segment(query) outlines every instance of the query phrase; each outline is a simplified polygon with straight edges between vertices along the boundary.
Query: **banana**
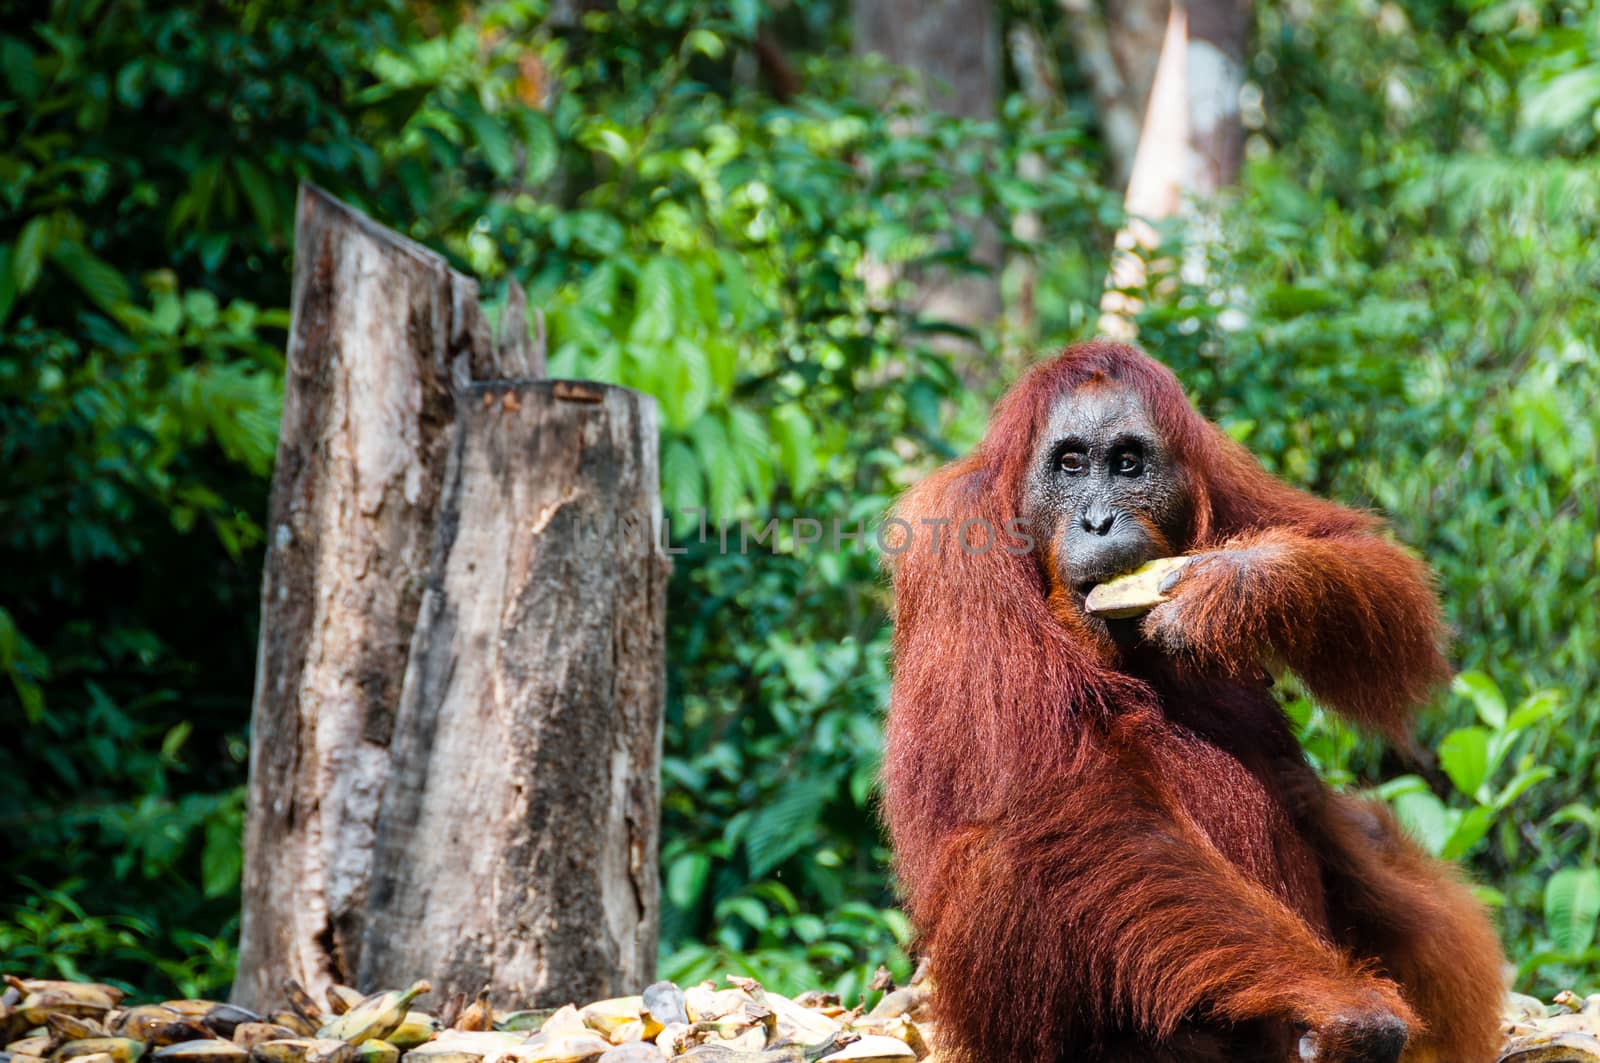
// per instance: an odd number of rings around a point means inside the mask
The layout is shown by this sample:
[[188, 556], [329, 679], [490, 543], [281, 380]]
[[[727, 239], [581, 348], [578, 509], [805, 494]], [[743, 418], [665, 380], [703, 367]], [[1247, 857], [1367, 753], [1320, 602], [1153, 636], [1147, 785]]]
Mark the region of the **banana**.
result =
[[526, 1044], [506, 1054], [505, 1059], [510, 1063], [590, 1063], [611, 1047], [608, 1041], [594, 1033], [586, 1033], [555, 1038], [542, 1044]]
[[123, 1037], [98, 1037], [71, 1041], [61, 1045], [50, 1054], [49, 1058], [57, 1062], [100, 1053], [108, 1054], [118, 1063], [134, 1063], [145, 1051], [145, 1043], [134, 1039]]
[[715, 1043], [707, 1043], [690, 1048], [681, 1054], [673, 1057], [674, 1063], [805, 1063], [805, 1057], [798, 1047], [757, 1051], [742, 1050]]
[[506, 1054], [524, 1045], [525, 1039], [521, 1034], [495, 1031], [465, 1031], [445, 1030], [435, 1039], [405, 1053], [404, 1063], [456, 1063], [456, 1057], [461, 1056], [490, 1063], [494, 1063]]
[[300, 983], [292, 978], [287, 978], [280, 984], [292, 1009], [299, 1014], [314, 1028], [322, 1024], [326, 1020], [323, 1011]]
[[509, 1051], [521, 1045], [521, 1035], [479, 1031], [464, 1032], [446, 1031], [439, 1038], [407, 1051], [403, 1056], [402, 1063], [494, 1063]]
[[471, 1005], [464, 1009], [452, 1027], [460, 1031], [485, 1031], [493, 1028], [493, 1011], [489, 1001], [489, 991], [486, 986], [479, 992]]
[[552, 1037], [583, 1033], [587, 1031], [587, 1027], [575, 1005], [567, 1004], [554, 1011], [540, 1028], [540, 1033]]
[[108, 1036], [107, 1030], [100, 1024], [91, 1019], [83, 1019], [61, 1013], [52, 1013], [46, 1017], [46, 1027], [52, 1035], [61, 1041], [75, 1041], [93, 1038], [102, 1038]]
[[394, 1045], [384, 1040], [376, 1039], [369, 1039], [355, 1046], [355, 1050], [357, 1063], [398, 1063], [400, 1056], [400, 1050]]
[[1496, 1063], [1600, 1063], [1600, 1042], [1590, 1036], [1573, 1033], [1559, 1033], [1553, 1035], [1547, 1034], [1515, 1039], [1506, 1046]]
[[1192, 561], [1191, 557], [1181, 556], [1156, 559], [1146, 564], [1133, 572], [1097, 585], [1088, 594], [1084, 603], [1084, 610], [1092, 615], [1113, 619], [1124, 619], [1142, 615], [1154, 607], [1168, 600], [1169, 579], [1174, 579]]
[[326, 1023], [318, 1032], [318, 1037], [339, 1039], [355, 1044], [371, 1039], [384, 1039], [404, 1022], [411, 1002], [432, 989], [427, 980], [420, 980], [404, 991], [390, 991], [370, 996], [343, 1014]]
[[579, 1014], [585, 1025], [611, 1040], [617, 1029], [630, 1022], [643, 1022], [645, 1033], [639, 1039], [652, 1039], [662, 1031], [663, 1024], [655, 1019], [645, 1010], [642, 997], [636, 995], [608, 999], [594, 1002], [581, 1009]]
[[112, 997], [86, 984], [67, 984], [72, 986], [71, 990], [53, 988], [29, 992], [19, 1003], [17, 1010], [28, 1027], [43, 1026], [49, 1013], [58, 1013], [81, 1018], [101, 1019], [114, 1005]]
[[37, 1035], [10, 1042], [5, 1047], [5, 1051], [15, 1056], [24, 1055], [44, 1057], [48, 1055], [56, 1042], [52, 1036], [44, 1035]]
[[112, 1007], [121, 1002], [125, 995], [123, 990], [113, 985], [102, 983], [41, 979], [23, 979], [8, 975], [3, 980], [23, 996], [37, 992], [55, 992], [97, 1001], [104, 997]]
[[357, 990], [349, 986], [338, 984], [330, 984], [325, 992], [330, 1011], [335, 1015], [342, 1015], [352, 1007], [356, 1006], [363, 999], [363, 995]]
[[262, 1042], [296, 1038], [297, 1032], [289, 1028], [272, 1022], [249, 1022], [239, 1024], [235, 1029], [231, 1039], [243, 1048], [249, 1049]]
[[421, 1011], [408, 1011], [400, 1025], [382, 1039], [402, 1050], [412, 1048], [427, 1041], [442, 1028], [442, 1023], [433, 1016]]
[[835, 1052], [822, 1057], [820, 1063], [916, 1063], [916, 1054], [907, 1044], [894, 1038], [876, 1035], [867, 1035]]
[[130, 1037], [150, 1045], [163, 1046], [179, 1042], [207, 1038], [209, 1031], [198, 1022], [161, 1005], [144, 1005], [119, 1011], [107, 1024], [110, 1033], [117, 1036]]
[[[653, 1040], [653, 1035], [647, 1036], [648, 1028], [644, 1019], [639, 1019], [626, 1022], [616, 1027], [607, 1035], [607, 1039], [614, 1045], [632, 1042], [644, 1042]], [[656, 1033], [660, 1032], [662, 1028], [656, 1028]]]
[[913, 983], [913, 984], [888, 992], [869, 1013], [870, 1016], [885, 1018], [903, 1015], [914, 1017], [920, 1009], [924, 1009], [931, 998], [930, 986]]
[[239, 1025], [246, 1023], [257, 1023], [263, 1021], [263, 1016], [244, 1008], [225, 1003], [213, 1004], [200, 1020], [201, 1024], [217, 1036], [223, 1038], [231, 1038]]
[[660, 1063], [662, 1056], [660, 1050], [647, 1043], [634, 1042], [621, 1044], [611, 1048], [601, 1055], [597, 1063]]
[[109, 1016], [106, 1025], [109, 1032], [114, 1035], [133, 1037], [140, 1040], [149, 1041], [147, 1031], [176, 1020], [178, 1016], [173, 1012], [159, 1005], [141, 1005], [120, 1010]]
[[250, 1047], [250, 1057], [256, 1063], [304, 1063], [315, 1041], [309, 1038], [282, 1038], [253, 1043]]
[[332, 1039], [296, 1038], [257, 1043], [251, 1050], [251, 1056], [255, 1063], [355, 1063], [358, 1048], [348, 1042]]
[[428, 1050], [433, 1043], [405, 1052], [402, 1063], [483, 1063], [484, 1056], [478, 1053], [459, 1049]]
[[554, 1013], [554, 1009], [531, 1009], [511, 1012], [496, 1023], [496, 1028], [505, 1031], [537, 1031], [546, 1020]]
[[230, 1041], [214, 1038], [209, 1038], [176, 1043], [155, 1049], [148, 1058], [154, 1063], [244, 1063], [249, 1057], [249, 1052]]
[[684, 992], [671, 981], [659, 981], [645, 988], [641, 998], [642, 1005], [656, 1022], [664, 1026], [670, 1023], [688, 1024], [689, 1020]]
[[851, 1032], [864, 1035], [872, 1034], [890, 1037], [903, 1042], [909, 1046], [918, 1059], [924, 1059], [931, 1051], [919, 1028], [905, 1015], [886, 1018], [877, 1018], [866, 1016], [858, 1018], [849, 1025]]
[[297, 1012], [291, 1010], [274, 1012], [269, 1018], [271, 1022], [294, 1031], [293, 1037], [310, 1038], [316, 1033], [315, 1027]]

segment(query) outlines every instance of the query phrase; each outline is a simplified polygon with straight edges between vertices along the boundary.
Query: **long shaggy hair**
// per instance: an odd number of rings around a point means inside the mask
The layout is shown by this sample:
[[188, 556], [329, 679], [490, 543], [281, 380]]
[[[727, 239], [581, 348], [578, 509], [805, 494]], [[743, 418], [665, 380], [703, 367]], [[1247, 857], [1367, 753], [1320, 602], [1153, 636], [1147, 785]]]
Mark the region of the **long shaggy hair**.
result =
[[[1449, 672], [1440, 651], [1443, 630], [1426, 566], [1381, 538], [1377, 519], [1290, 488], [1191, 407], [1172, 372], [1128, 345], [1092, 341], [1031, 368], [1000, 402], [976, 451], [934, 472], [905, 493], [894, 514], [908, 534], [890, 551], [894, 591], [894, 682], [887, 731], [884, 809], [909, 910], [934, 967], [942, 1058], [1027, 1061], [1150, 1053], [1150, 1037], [1186, 1058], [1207, 1058], [1207, 1028], [1239, 1029], [1288, 1009], [1306, 1021], [1349, 1011], [1353, 984], [1417, 1031], [1437, 1022], [1407, 985], [1403, 995], [1379, 943], [1333, 939], [1328, 919], [1407, 901], [1436, 914], [1473, 955], [1450, 971], [1427, 970], [1463, 1000], [1482, 1002], [1485, 967], [1498, 994], [1498, 946], [1464, 887], [1388, 828], [1372, 871], [1397, 889], [1374, 897], [1326, 886], [1331, 839], [1369, 845], [1325, 825], [1331, 800], [1310, 772], [1278, 708], [1253, 678], [1269, 650], [1325, 702], [1363, 725], [1399, 737], [1409, 711]], [[1128, 666], [1121, 650], [1078, 612], [1052, 607], [1049, 579], [1037, 553], [998, 547], [1018, 519], [1027, 471], [1054, 403], [1094, 381], [1136, 392], [1179, 468], [1191, 515], [1180, 553], [1241, 549], [1256, 560], [1248, 569], [1198, 569], [1186, 576], [1175, 675], [1158, 679]], [[1447, 1031], [1468, 1061], [1482, 1055], [1483, 1022]], [[984, 527], [990, 549], [964, 549], [957, 528]], [[1264, 1053], [1288, 1051], [1264, 1031]]]

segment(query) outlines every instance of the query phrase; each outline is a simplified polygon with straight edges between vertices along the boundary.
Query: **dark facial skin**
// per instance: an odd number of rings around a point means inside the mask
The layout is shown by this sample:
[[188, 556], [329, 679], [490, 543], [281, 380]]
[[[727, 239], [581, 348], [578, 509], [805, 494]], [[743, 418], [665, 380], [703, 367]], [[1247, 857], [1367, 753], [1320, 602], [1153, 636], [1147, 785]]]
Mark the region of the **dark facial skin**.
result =
[[1188, 499], [1180, 471], [1136, 393], [1114, 384], [1091, 383], [1059, 398], [1040, 437], [1022, 499], [1022, 512], [1055, 586], [1069, 589], [1077, 605], [1094, 585], [1160, 557], [1181, 551], [1189, 517]]

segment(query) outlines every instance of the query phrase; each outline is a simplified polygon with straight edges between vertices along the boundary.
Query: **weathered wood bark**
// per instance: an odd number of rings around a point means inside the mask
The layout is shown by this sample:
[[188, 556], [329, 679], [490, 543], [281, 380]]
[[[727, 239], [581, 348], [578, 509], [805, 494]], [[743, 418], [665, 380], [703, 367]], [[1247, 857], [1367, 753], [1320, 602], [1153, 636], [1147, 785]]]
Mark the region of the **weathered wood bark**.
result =
[[476, 288], [435, 254], [395, 236], [312, 187], [300, 192], [285, 396], [269, 517], [252, 730], [240, 961], [233, 999], [252, 1006], [280, 1000], [279, 982], [290, 974], [315, 985], [349, 978], [359, 948], [369, 862], [401, 678], [429, 559], [453, 407], [449, 381], [451, 363], [475, 328]]
[[[254, 1007], [279, 1001], [281, 979], [292, 974], [318, 993], [331, 981], [357, 982], [367, 946], [412, 977], [428, 976], [431, 953], [394, 942], [370, 924], [369, 891], [382, 802], [413, 799], [392, 778], [391, 743], [414, 750], [414, 735], [396, 731], [397, 706], [415, 702], [411, 716], [432, 710], [404, 682], [415, 645], [432, 655], [433, 642], [414, 640], [424, 591], [439, 559], [456, 556], [436, 539], [441, 518], [456, 521], [460, 510], [440, 509], [448, 465], [457, 494], [463, 490], [452, 452], [474, 453], [462, 439], [457, 398], [477, 380], [543, 373], [542, 337], [530, 338], [521, 289], [510, 290], [495, 341], [472, 282], [434, 255], [309, 187], [301, 189], [284, 413], [268, 523], [245, 844], [244, 910], [235, 1000]], [[577, 950], [572, 911], [601, 910], [587, 932], [609, 943], [629, 916], [616, 897], [640, 891], [632, 933], [654, 950], [655, 749], [660, 705], [660, 575], [640, 595], [650, 607], [635, 614], [597, 596], [596, 585], [635, 587], [604, 551], [575, 539], [556, 546], [550, 526], [505, 524], [502, 545], [514, 559], [536, 539], [538, 558], [567, 556], [565, 569], [540, 568], [540, 596], [528, 588], [497, 622], [551, 635], [538, 645], [545, 684], [523, 683], [547, 709], [599, 715], [545, 726], [557, 736], [630, 723], [643, 728], [621, 740], [651, 751], [608, 766], [643, 772], [619, 805], [572, 805], [547, 816], [531, 803], [521, 848], [501, 851], [504, 870], [462, 865], [432, 882], [440, 898], [488, 893], [530, 868], [521, 902], [486, 914], [516, 919], [479, 925], [476, 939], [494, 941], [497, 957], [523, 948], [558, 957]], [[649, 454], [626, 468], [640, 481], [603, 481], [589, 426], [562, 439], [553, 426], [540, 451], [504, 452], [505, 466], [473, 473], [490, 478], [470, 490], [534, 490], [549, 475], [556, 491], [573, 484], [563, 460], [585, 472], [585, 514], [621, 498], [620, 516], [633, 515], [645, 490], [654, 506], [655, 422], [635, 412], [630, 440]], [[627, 818], [643, 864], [619, 865], [611, 850], [588, 879], [539, 877], [533, 859], [561, 859], [615, 833], [618, 814]], [[508, 792], [533, 801], [549, 784], [522, 774], [537, 766], [506, 736], [501, 781]], [[616, 619], [634, 619], [603, 662], [580, 634]], [[619, 945], [592, 948], [620, 983], [647, 969]], [[607, 664], [615, 666], [611, 701], [592, 696]], [[520, 645], [493, 626], [475, 630], [490, 645]], [[603, 411], [642, 400], [618, 394], [594, 405]], [[453, 601], [477, 599], [478, 590], [452, 582]], [[499, 683], [531, 657], [504, 658]], [[564, 961], [546, 963], [553, 979], [570, 976]], [[527, 392], [534, 397], [586, 385], [557, 385]], [[639, 716], [624, 722], [612, 710], [623, 702]], [[531, 721], [535, 703], [506, 702]], [[541, 922], [532, 915], [543, 905], [558, 911]], [[386, 838], [405, 821], [387, 815]], [[466, 421], [475, 425], [485, 411], [473, 406]], [[453, 522], [444, 541], [460, 538]]]
[[400, 985], [423, 973], [445, 993], [492, 987], [497, 998], [539, 1006], [637, 992], [652, 980], [656, 953], [658, 768], [663, 687], [664, 561], [656, 546], [657, 483], [655, 406], [649, 398], [611, 386], [541, 383], [474, 385], [460, 411], [441, 512], [439, 544], [415, 635], [396, 727], [392, 773], [382, 807], [360, 980], [363, 985]]

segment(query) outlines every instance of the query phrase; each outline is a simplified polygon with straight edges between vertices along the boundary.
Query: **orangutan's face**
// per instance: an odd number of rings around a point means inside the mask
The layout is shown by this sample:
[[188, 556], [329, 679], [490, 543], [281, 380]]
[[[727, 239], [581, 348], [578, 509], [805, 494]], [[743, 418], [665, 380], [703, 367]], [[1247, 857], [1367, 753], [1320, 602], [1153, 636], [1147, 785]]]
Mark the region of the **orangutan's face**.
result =
[[1039, 547], [1049, 578], [1055, 586], [1069, 589], [1079, 604], [1092, 586], [1180, 549], [1191, 506], [1175, 460], [1157, 432], [1140, 397], [1118, 384], [1095, 381], [1058, 398], [1038, 443], [1022, 501], [1022, 514]]

